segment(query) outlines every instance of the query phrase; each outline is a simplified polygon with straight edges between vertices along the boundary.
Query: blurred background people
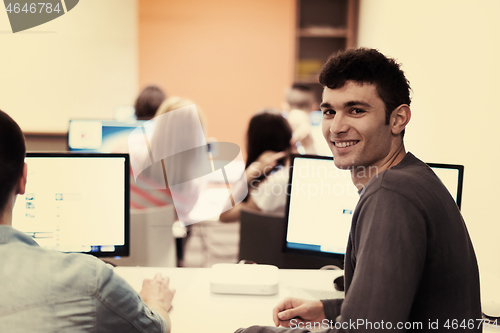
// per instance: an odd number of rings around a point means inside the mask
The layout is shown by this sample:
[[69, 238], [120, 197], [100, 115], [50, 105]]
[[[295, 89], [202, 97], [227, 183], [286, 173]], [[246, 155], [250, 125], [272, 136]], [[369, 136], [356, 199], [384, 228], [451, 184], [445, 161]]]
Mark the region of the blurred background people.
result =
[[319, 108], [314, 93], [310, 87], [304, 84], [294, 83], [291, 88], [288, 89], [285, 95], [285, 101], [283, 104], [283, 108], [293, 132], [292, 144], [297, 146], [299, 153], [304, 154], [316, 154], [316, 150], [314, 144], [314, 140], [311, 133], [311, 125], [309, 115], [313, 111]]
[[169, 158], [174, 155], [182, 153], [196, 147], [206, 146], [205, 127], [205, 117], [200, 109], [189, 99], [174, 96], [167, 99], [160, 105], [155, 115], [154, 119], [144, 125], [149, 146], [146, 150], [140, 144], [136, 150], [131, 150], [131, 158], [137, 167], [134, 171], [137, 185], [144, 188], [163, 190], [171, 196], [175, 205], [177, 215], [180, 221], [186, 224], [190, 223], [189, 213], [197, 202], [200, 192], [204, 189], [206, 184], [202, 179], [190, 176], [196, 172], [196, 167], [199, 163], [198, 159], [203, 158], [204, 154], [192, 154]]
[[144, 88], [137, 98], [134, 105], [135, 109], [135, 115], [138, 120], [148, 120], [154, 117], [159, 107], [164, 101], [166, 99], [166, 95], [161, 88], [155, 85], [151, 85]]
[[240, 212], [243, 207], [268, 212], [284, 213], [286, 201], [289, 165], [288, 157], [292, 150], [291, 142], [292, 136], [292, 130], [286, 119], [276, 109], [265, 109], [252, 117], [249, 124], [246, 141], [247, 157], [245, 168], [249, 194], [244, 201], [220, 215], [220, 221], [225, 222], [239, 221]]

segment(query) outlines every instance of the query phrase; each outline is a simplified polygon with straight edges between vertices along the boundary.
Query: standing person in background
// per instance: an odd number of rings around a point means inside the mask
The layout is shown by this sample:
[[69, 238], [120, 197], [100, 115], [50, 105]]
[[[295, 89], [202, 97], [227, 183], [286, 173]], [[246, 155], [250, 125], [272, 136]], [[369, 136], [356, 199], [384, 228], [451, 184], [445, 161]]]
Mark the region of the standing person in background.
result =
[[[172, 194], [181, 199], [176, 202], [176, 215], [186, 218], [196, 203], [200, 192], [206, 187], [202, 180], [185, 183], [183, 191], [172, 193], [172, 189], [167, 185], [162, 164], [161, 160], [183, 150], [184, 145], [188, 145], [193, 142], [197, 142], [194, 146], [206, 144], [206, 118], [201, 109], [190, 100], [182, 97], [173, 96], [166, 99], [158, 108], [153, 119], [147, 122], [152, 126], [147, 126], [148, 129], [153, 128], [149, 138], [149, 148], [156, 152], [154, 157], [159, 160], [151, 161], [149, 154], [144, 154], [143, 146], [138, 146], [138, 150], [134, 149], [130, 150], [132, 165], [135, 163], [149, 165], [139, 174], [134, 176], [131, 183], [132, 194], [140, 191], [145, 192], [166, 204], [173, 204]], [[184, 178], [190, 171], [189, 165], [182, 164], [186, 161], [168, 159], [171, 164], [169, 176], [173, 179], [178, 178]], [[192, 108], [195, 112], [190, 113], [185, 107]], [[141, 132], [140, 140], [144, 139]], [[185, 146], [186, 150], [193, 147]], [[161, 117], [167, 114], [169, 117]], [[181, 112], [173, 112], [177, 110]]]
[[158, 160], [143, 174], [168, 192], [175, 200], [176, 215], [185, 225], [194, 222], [189, 219], [189, 215], [198, 200], [200, 193], [208, 186], [203, 179], [197, 178], [189, 182], [182, 182], [173, 188], [167, 184], [164, 172], [164, 166], [168, 172], [168, 178], [172, 181], [189, 178], [189, 174], [198, 164], [197, 159], [202, 157], [195, 154], [189, 162], [183, 159], [165, 159], [165, 157], [199, 146], [206, 145], [206, 119], [202, 110], [192, 101], [186, 98], [173, 96], [166, 99], [160, 106], [155, 115], [155, 128], [150, 143], [154, 155], [164, 159], [162, 163]]
[[[131, 188], [136, 192], [147, 192], [151, 196], [159, 197], [166, 194], [169, 199], [169, 204], [174, 204], [176, 219], [182, 224], [187, 225], [187, 236], [182, 239], [178, 239], [176, 243], [179, 265], [182, 265], [184, 246], [190, 234], [191, 224], [198, 221], [192, 217], [191, 213], [207, 184], [203, 178], [194, 177], [194, 179], [190, 176], [196, 169], [203, 157], [197, 154], [190, 155], [189, 160], [182, 158], [168, 158], [168, 157], [193, 148], [206, 145], [207, 121], [203, 111], [189, 99], [177, 96], [170, 96], [158, 108], [154, 118], [146, 123], [154, 124], [154, 130], [148, 138], [150, 150], [157, 160], [151, 162], [149, 154], [143, 155], [144, 151], [140, 145], [139, 155], [136, 150], [131, 153], [131, 159], [141, 156], [137, 159], [149, 161], [149, 167], [142, 171], [131, 184]], [[191, 179], [191, 181], [180, 181], [183, 179]]]
[[154, 85], [150, 85], [143, 89], [137, 98], [134, 105], [135, 109], [135, 115], [138, 120], [148, 120], [154, 117], [159, 107], [167, 97], [160, 87]]
[[277, 110], [266, 109], [253, 116], [249, 124], [246, 141], [247, 147], [246, 175], [250, 193], [244, 201], [220, 215], [220, 221], [225, 222], [239, 221], [240, 212], [243, 207], [268, 212], [284, 213], [286, 201], [289, 166], [288, 156], [293, 151], [290, 142], [292, 135], [292, 131], [288, 123]]
[[314, 145], [314, 140], [311, 133], [312, 129], [309, 116], [309, 113], [319, 108], [313, 91], [309, 86], [297, 83], [294, 83], [291, 88], [287, 90], [285, 97], [286, 101], [283, 106], [284, 111], [287, 111], [287, 119], [293, 131], [293, 136], [291, 144], [297, 146], [299, 153], [316, 154], [316, 149]]

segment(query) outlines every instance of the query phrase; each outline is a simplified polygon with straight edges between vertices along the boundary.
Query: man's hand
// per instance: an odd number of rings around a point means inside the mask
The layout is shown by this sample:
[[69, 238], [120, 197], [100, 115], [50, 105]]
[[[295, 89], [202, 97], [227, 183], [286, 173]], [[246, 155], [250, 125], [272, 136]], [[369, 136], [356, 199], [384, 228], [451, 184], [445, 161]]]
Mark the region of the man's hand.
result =
[[323, 306], [321, 301], [304, 300], [295, 298], [286, 298], [279, 303], [273, 310], [273, 320], [276, 326], [290, 327], [290, 320], [294, 318], [301, 322], [320, 322], [325, 318]]
[[164, 277], [158, 272], [154, 278], [155, 279], [145, 279], [143, 282], [143, 286], [140, 294], [144, 302], [150, 307], [159, 312], [159, 314], [163, 317], [168, 321], [168, 313], [172, 306], [172, 300], [175, 294], [175, 290], [169, 288], [169, 277]]

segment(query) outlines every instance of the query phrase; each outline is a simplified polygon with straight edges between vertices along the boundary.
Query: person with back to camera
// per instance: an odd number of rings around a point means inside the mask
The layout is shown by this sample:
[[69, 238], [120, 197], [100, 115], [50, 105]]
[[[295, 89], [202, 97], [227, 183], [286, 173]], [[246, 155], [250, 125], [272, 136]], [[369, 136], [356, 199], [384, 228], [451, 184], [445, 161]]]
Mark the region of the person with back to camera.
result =
[[[345, 258], [345, 299], [314, 301], [286, 298], [273, 309], [273, 319], [276, 325], [292, 328], [294, 332], [306, 332], [314, 328], [321, 328], [331, 332], [417, 331], [422, 332], [464, 331], [481, 332], [482, 328], [478, 266], [472, 244], [459, 209], [444, 185], [427, 165], [405, 150], [403, 139], [405, 128], [411, 117], [409, 83], [399, 65], [374, 49], [359, 48], [347, 50], [334, 55], [324, 65], [320, 75], [320, 82], [324, 88], [321, 109], [323, 113], [323, 132], [333, 154], [337, 168], [350, 170], [353, 183], [359, 190], [360, 198], [354, 213]], [[293, 332], [280, 328], [253, 326], [235, 332]]]
[[292, 131], [287, 121], [278, 111], [271, 109], [266, 109], [253, 116], [250, 121], [247, 133], [247, 159], [245, 169], [249, 191], [246, 200], [220, 215], [220, 221], [225, 222], [239, 221], [241, 208], [247, 208], [269, 212], [284, 213], [286, 201], [289, 166], [288, 156], [292, 150], [290, 143], [292, 136]]
[[145, 279], [140, 294], [134, 291], [130, 285], [113, 272], [113, 268], [96, 258], [85, 254], [68, 254], [40, 248], [33, 238], [12, 228], [12, 213], [17, 194], [24, 194], [27, 180], [27, 166], [24, 162], [26, 150], [23, 133], [14, 120], [5, 113], [0, 110], [0, 295], [0, 332], [20, 333], [81, 332], [170, 332], [171, 327], [168, 313], [175, 292], [169, 288], [169, 279], [157, 274], [154, 279]]
[[165, 93], [163, 92], [161, 88], [155, 85], [151, 85], [144, 88], [137, 98], [134, 105], [135, 111], [135, 115], [138, 120], [148, 120], [152, 119], [155, 115], [159, 107], [164, 101], [166, 97]]
[[[195, 146], [206, 144], [206, 118], [202, 110], [189, 99], [176, 96], [172, 96], [165, 100], [158, 109], [153, 120], [155, 125], [149, 143], [152, 151], [156, 151], [155, 155], [164, 157], [172, 155], [176, 152], [193, 148], [188, 146], [196, 142]], [[186, 223], [190, 223], [189, 214], [198, 200], [200, 194], [207, 185], [202, 179], [197, 179], [177, 185], [174, 190], [168, 184], [163, 168], [167, 167], [169, 179], [173, 180], [183, 178], [197, 165], [196, 159], [202, 156], [190, 156], [195, 160], [188, 162], [182, 159], [164, 159], [163, 162], [156, 161], [137, 177], [137, 184], [146, 188], [150, 187], [165, 191], [171, 197], [177, 198], [175, 204], [176, 216]], [[149, 159], [149, 155], [138, 155], [132, 152], [131, 158], [139, 157]]]
[[[144, 191], [149, 192], [150, 196], [159, 193], [167, 195], [170, 203], [174, 205], [176, 223], [187, 227], [187, 236], [176, 242], [177, 250], [178, 265], [182, 265], [182, 259], [184, 255], [184, 247], [190, 235], [191, 224], [199, 221], [191, 213], [199, 199], [200, 195], [207, 186], [206, 180], [201, 177], [191, 177], [190, 174], [196, 171], [204, 154], [195, 154], [183, 158], [166, 158], [192, 148], [206, 145], [207, 120], [202, 109], [191, 100], [183, 97], [171, 96], [164, 101], [158, 108], [154, 118], [147, 123], [155, 125], [147, 128], [155, 128], [148, 136], [149, 144], [152, 154], [158, 158], [145, 169], [141, 171], [139, 175], [135, 174], [134, 182]], [[135, 159], [140, 165], [143, 160], [151, 162], [149, 152], [144, 150], [142, 145], [137, 145], [138, 151], [134, 149], [131, 153], [132, 166]], [[176, 184], [179, 179], [192, 179], [188, 182], [180, 181]], [[155, 190], [143, 190], [151, 188]]]

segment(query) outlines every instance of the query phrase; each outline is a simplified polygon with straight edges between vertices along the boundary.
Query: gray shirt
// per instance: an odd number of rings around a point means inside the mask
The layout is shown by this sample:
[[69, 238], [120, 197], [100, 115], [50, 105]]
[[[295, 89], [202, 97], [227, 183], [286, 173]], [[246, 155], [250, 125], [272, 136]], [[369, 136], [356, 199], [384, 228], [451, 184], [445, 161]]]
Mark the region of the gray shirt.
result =
[[[363, 190], [353, 216], [345, 260], [345, 280], [346, 292], [344, 300], [323, 300], [326, 317], [331, 321], [320, 327], [332, 332], [367, 331], [378, 332], [382, 330], [431, 332], [450, 331], [482, 332], [478, 265], [473, 248], [464, 222], [456, 204], [444, 185], [428, 166], [409, 152], [399, 164], [371, 179]], [[287, 332], [279, 328], [255, 326], [238, 332]], [[307, 332], [307, 326], [296, 325], [294, 332]]]
[[81, 254], [66, 254], [40, 248], [32, 238], [8, 226], [0, 226], [0, 332], [18, 333], [25, 332], [121, 332], [166, 332], [166, 322], [143, 302], [139, 294], [126, 282], [114, 272], [111, 266], [92, 256]]

